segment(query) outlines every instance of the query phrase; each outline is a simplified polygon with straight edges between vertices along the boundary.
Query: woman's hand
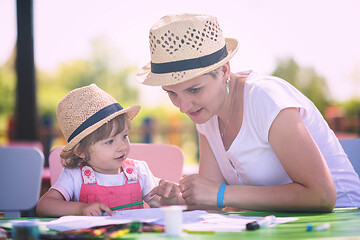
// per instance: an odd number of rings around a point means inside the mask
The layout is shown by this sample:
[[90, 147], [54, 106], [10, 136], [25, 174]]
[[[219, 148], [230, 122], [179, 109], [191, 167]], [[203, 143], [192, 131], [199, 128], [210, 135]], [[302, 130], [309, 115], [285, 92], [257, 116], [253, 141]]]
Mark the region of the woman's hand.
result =
[[217, 202], [217, 196], [220, 184], [212, 181], [204, 177], [197, 174], [186, 176], [180, 180], [180, 189], [183, 197], [187, 205], [201, 205], [216, 206]]
[[81, 215], [92, 216], [101, 216], [103, 215], [103, 211], [107, 213], [111, 216], [114, 215], [113, 211], [106, 205], [102, 203], [96, 202], [95, 203], [83, 204], [80, 208], [80, 213]]

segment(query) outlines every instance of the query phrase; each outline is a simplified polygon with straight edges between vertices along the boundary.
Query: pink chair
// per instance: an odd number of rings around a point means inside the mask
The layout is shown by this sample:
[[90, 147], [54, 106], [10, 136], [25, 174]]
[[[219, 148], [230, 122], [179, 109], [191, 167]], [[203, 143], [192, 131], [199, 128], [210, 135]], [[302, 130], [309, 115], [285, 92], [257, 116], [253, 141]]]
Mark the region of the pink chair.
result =
[[51, 186], [55, 184], [55, 183], [59, 177], [63, 168], [62, 164], [61, 163], [61, 159], [60, 154], [64, 147], [65, 146], [60, 146], [56, 147], [50, 152], [49, 157], [49, 166], [50, 178], [50, 182]]
[[146, 161], [150, 169], [155, 177], [173, 182], [178, 183], [182, 175], [185, 157], [183, 152], [178, 146], [166, 144], [157, 144], [135, 143], [131, 143], [131, 150], [129, 154], [129, 158]]
[[[131, 143], [131, 150], [128, 157], [133, 159], [146, 161], [150, 169], [155, 177], [178, 183], [181, 176], [182, 176], [185, 157], [183, 151], [178, 147], [174, 145], [164, 144], [155, 144], [135, 143]], [[52, 150], [49, 156], [49, 164], [51, 185], [53, 185], [57, 180], [62, 170], [62, 167], [59, 154], [62, 150], [64, 146], [59, 146]]]

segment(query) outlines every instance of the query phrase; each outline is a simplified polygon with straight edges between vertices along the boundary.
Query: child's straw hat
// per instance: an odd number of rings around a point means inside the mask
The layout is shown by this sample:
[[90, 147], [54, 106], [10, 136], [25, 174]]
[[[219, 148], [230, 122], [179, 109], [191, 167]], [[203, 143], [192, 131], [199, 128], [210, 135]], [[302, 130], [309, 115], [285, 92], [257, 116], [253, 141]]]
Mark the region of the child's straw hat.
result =
[[215, 17], [209, 15], [187, 14], [181, 14], [179, 15], [171, 15], [165, 16], [151, 27], [149, 37], [151, 58], [151, 62], [144, 66], [137, 74], [137, 80], [146, 85], [161, 86], [177, 84], [209, 72], [221, 66], [231, 59], [238, 49], [238, 40], [231, 38], [224, 38], [223, 34]]
[[59, 103], [57, 109], [57, 117], [62, 133], [68, 142], [63, 151], [67, 151], [71, 149], [84, 138], [106, 123], [113, 119], [121, 114], [127, 113], [130, 119], [134, 118], [140, 110], [140, 106], [135, 105], [124, 109], [112, 96], [98, 87], [94, 84], [91, 85], [75, 89], [68, 93]]

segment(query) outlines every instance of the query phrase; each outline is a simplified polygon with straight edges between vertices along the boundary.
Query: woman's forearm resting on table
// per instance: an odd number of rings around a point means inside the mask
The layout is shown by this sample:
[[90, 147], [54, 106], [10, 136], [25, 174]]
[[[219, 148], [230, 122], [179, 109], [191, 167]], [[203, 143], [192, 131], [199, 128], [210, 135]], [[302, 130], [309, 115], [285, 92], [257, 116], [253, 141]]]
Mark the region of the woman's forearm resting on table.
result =
[[[336, 200], [336, 194], [332, 185], [320, 184], [309, 187], [296, 183], [290, 183], [288, 184], [269, 186], [256, 186], [234, 185], [227, 185], [225, 189], [222, 201], [223, 206], [231, 207], [239, 209], [277, 211], [295, 211], [318, 212], [329, 212], [333, 210]], [[191, 177], [183, 178], [180, 185], [186, 204], [193, 209], [197, 206], [203, 205], [209, 209], [216, 209], [218, 204], [219, 190], [220, 184], [211, 181], [199, 175], [192, 175]]]
[[223, 201], [225, 206], [228, 206], [243, 209], [273, 211], [292, 211], [315, 212], [331, 212], [335, 206], [336, 196], [332, 190], [323, 189], [323, 190], [310, 189], [302, 185], [295, 183], [290, 183], [288, 184], [273, 186], [243, 186], [231, 185], [226, 188]]

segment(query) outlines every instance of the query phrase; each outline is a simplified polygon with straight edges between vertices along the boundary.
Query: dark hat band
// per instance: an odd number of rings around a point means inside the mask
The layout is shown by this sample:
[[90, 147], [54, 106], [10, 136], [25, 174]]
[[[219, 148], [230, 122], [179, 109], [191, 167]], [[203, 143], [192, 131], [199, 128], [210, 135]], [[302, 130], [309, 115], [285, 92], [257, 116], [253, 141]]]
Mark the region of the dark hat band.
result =
[[83, 131], [89, 127], [100, 121], [113, 114], [123, 109], [123, 108], [119, 103], [115, 103], [105, 107], [94, 114], [89, 118], [82, 123], [70, 136], [67, 141], [69, 142]]
[[178, 61], [162, 63], [155, 63], [151, 62], [151, 72], [157, 74], [162, 74], [166, 73], [182, 71], [200, 68], [203, 68], [214, 64], [220, 61], [225, 58], [228, 54], [227, 50], [226, 45], [224, 47], [217, 51], [211, 54], [203, 56], [198, 58], [182, 60]]

